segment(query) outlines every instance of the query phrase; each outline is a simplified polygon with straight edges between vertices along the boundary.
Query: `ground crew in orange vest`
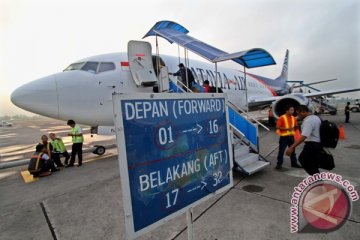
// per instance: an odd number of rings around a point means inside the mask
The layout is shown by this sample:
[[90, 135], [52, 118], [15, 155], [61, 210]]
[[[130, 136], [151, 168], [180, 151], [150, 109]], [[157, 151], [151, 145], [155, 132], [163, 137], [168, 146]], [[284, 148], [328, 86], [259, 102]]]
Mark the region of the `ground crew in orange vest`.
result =
[[273, 112], [272, 106], [270, 106], [268, 112], [268, 122], [269, 126], [273, 126], [275, 123], [275, 118]]
[[[284, 153], [287, 147], [292, 145], [294, 142], [295, 130], [298, 126], [296, 118], [293, 116], [294, 112], [294, 107], [290, 106], [286, 106], [286, 113], [281, 116], [280, 117], [277, 122], [276, 127], [276, 133], [280, 136], [279, 141], [279, 148], [278, 152], [276, 169], [280, 169], [282, 168], [283, 160]], [[295, 152], [295, 150], [291, 155], [290, 157], [291, 161], [291, 167], [300, 168], [302, 167], [297, 163], [297, 160]]]
[[52, 172], [54, 172], [58, 171], [53, 162], [50, 158], [46, 153], [47, 151], [44, 145], [40, 143], [36, 146], [36, 150], [34, 154], [32, 156], [29, 163], [28, 170], [34, 177], [42, 177], [46, 176], [51, 175]]
[[61, 163], [60, 159], [53, 156], [52, 155], [53, 147], [51, 143], [47, 141], [49, 140], [48, 139], [47, 135], [42, 135], [40, 144], [43, 144], [45, 146], [46, 152], [46, 153], [49, 157], [56, 165], [58, 167], [63, 167], [65, 166]]

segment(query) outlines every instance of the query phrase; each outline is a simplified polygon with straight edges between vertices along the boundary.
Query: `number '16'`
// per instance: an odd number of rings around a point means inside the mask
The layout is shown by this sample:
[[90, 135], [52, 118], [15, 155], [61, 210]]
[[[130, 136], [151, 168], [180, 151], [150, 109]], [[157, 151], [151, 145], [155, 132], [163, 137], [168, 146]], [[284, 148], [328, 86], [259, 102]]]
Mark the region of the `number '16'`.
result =
[[172, 128], [170, 127], [166, 128], [162, 127], [163, 128], [159, 128], [158, 136], [159, 138], [159, 143], [162, 145], [169, 144], [167, 143], [172, 143], [174, 142], [172, 134]]
[[214, 121], [209, 121], [209, 132], [210, 134], [214, 134], [218, 133], [219, 129], [217, 122], [217, 120], [212, 120]]

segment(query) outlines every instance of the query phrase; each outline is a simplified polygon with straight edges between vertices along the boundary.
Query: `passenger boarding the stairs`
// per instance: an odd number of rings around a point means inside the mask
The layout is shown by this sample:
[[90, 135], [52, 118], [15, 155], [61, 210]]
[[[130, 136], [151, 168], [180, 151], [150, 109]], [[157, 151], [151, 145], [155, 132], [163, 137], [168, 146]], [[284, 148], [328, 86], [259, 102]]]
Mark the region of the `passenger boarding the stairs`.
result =
[[[175, 76], [179, 76], [181, 77], [181, 81], [188, 89], [192, 89], [193, 85], [194, 83], [195, 85], [195, 80], [191, 70], [185, 67], [183, 63], [181, 63], [178, 65], [179, 69], [176, 73], [168, 73], [171, 75]], [[188, 90], [184, 87], [182, 88], [186, 91]]]
[[209, 85], [209, 80], [205, 80], [203, 84], [204, 92], [207, 93], [223, 93], [222, 89], [218, 87], [214, 87]]

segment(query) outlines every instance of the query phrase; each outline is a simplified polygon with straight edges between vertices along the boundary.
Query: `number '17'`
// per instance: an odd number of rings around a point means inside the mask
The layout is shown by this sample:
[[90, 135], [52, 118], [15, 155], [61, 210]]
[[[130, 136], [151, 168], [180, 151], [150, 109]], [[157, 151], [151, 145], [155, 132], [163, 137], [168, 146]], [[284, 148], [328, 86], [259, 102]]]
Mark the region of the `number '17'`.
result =
[[[175, 205], [177, 201], [178, 193], [179, 189], [176, 189], [172, 190], [173, 191], [167, 193], [166, 195], [167, 203], [166, 208], [169, 208]], [[173, 200], [171, 203], [171, 198], [173, 198]]]

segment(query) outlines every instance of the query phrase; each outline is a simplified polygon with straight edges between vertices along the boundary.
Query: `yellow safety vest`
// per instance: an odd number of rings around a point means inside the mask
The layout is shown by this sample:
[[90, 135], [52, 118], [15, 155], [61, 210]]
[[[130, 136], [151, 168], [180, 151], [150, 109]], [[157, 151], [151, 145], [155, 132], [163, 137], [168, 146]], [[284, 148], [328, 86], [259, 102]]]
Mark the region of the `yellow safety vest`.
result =
[[[293, 128], [295, 127], [295, 117], [293, 116], [291, 116], [291, 127], [290, 126], [288, 120], [288, 119], [285, 114], [280, 117], [281, 118], [283, 118], [283, 121], [285, 125], [285, 128]], [[277, 129], [276, 132], [278, 135], [283, 136], [291, 136], [295, 135], [295, 130], [283, 130]]]
[[[83, 143], [84, 139], [82, 135], [80, 136], [72, 136], [72, 142], [75, 143]], [[72, 134], [74, 135], [79, 133], [79, 129], [80, 129], [79, 125], [76, 124], [74, 128], [72, 128]]]
[[64, 144], [61, 138], [55, 138], [55, 140], [51, 141], [52, 147], [53, 145], [53, 150], [54, 152], [58, 152], [62, 153], [66, 151], [65, 145]]

